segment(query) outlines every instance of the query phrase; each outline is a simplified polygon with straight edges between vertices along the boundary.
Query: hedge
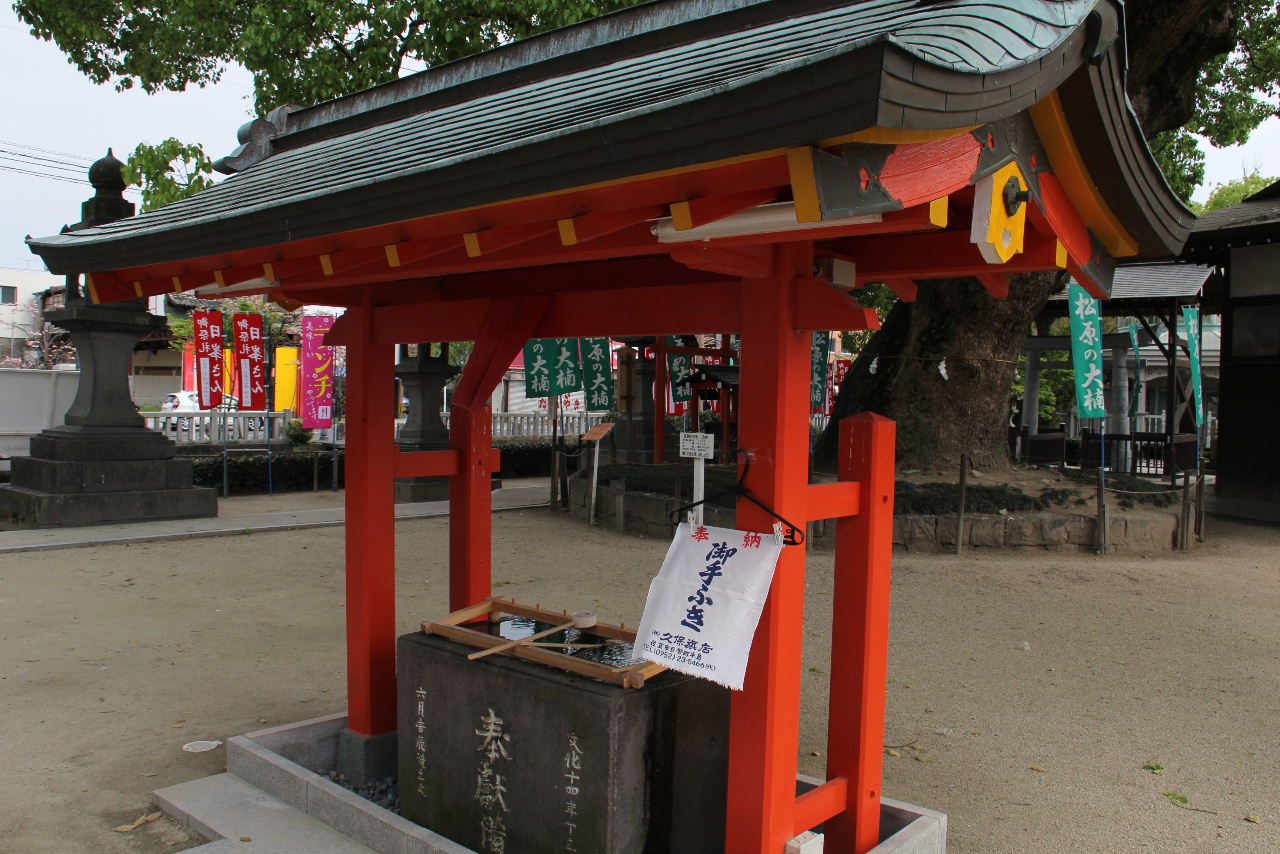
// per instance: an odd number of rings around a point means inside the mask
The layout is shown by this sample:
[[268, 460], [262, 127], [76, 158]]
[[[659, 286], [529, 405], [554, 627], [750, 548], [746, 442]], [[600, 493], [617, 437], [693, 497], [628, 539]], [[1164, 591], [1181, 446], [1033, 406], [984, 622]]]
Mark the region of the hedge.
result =
[[[277, 492], [312, 490], [315, 467], [318, 461], [319, 485], [321, 489], [331, 489], [333, 469], [332, 452], [326, 450], [318, 455], [314, 453], [283, 452], [271, 455], [271, 471], [272, 491]], [[230, 494], [266, 493], [268, 480], [268, 456], [264, 453], [236, 453], [228, 455], [227, 468]], [[219, 455], [194, 459], [194, 482], [196, 486], [223, 488], [223, 457]], [[338, 487], [343, 487], [344, 450], [338, 449]]]
[[[503, 477], [550, 476], [551, 443], [549, 438], [501, 438], [494, 440], [494, 446], [501, 451], [502, 468], [499, 475]], [[275, 492], [304, 491], [313, 489], [314, 453], [283, 452], [272, 455], [272, 487]], [[249, 453], [235, 452], [228, 456], [228, 474], [231, 494], [263, 493], [267, 491], [267, 455], [261, 452]], [[223, 467], [222, 455], [194, 456], [194, 485], [222, 489]], [[326, 449], [319, 454], [319, 485], [321, 489], [331, 489], [333, 468], [331, 452]], [[338, 487], [344, 486], [344, 449], [338, 449]], [[566, 440], [566, 448], [572, 455], [578, 448], [577, 438]], [[570, 464], [571, 471], [577, 467], [572, 457]]]

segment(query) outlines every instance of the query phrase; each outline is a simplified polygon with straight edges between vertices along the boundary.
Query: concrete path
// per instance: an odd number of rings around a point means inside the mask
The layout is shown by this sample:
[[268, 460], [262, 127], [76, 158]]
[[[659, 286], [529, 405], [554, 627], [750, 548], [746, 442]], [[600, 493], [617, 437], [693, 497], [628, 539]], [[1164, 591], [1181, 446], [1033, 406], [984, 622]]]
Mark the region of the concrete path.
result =
[[[344, 495], [341, 491], [322, 493], [284, 493], [274, 496], [250, 496], [220, 501], [219, 516], [195, 519], [160, 520], [71, 528], [38, 529], [0, 532], [0, 554], [19, 552], [226, 535], [256, 532], [344, 525], [345, 520]], [[507, 479], [502, 488], [493, 492], [494, 511], [547, 505], [549, 485], [548, 478]], [[397, 520], [448, 515], [448, 501], [396, 504]]]
[[187, 851], [191, 854], [338, 854], [374, 854], [372, 850], [229, 773], [224, 773], [163, 788], [154, 793], [156, 803], [164, 812], [212, 841]]

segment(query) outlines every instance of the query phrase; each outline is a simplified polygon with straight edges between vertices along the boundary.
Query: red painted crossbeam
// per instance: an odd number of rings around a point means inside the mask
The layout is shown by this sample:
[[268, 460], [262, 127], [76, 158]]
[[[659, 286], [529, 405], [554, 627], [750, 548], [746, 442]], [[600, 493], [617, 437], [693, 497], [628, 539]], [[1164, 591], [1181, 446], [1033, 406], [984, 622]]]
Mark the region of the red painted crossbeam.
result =
[[[397, 449], [394, 462], [395, 478], [442, 476], [453, 476], [459, 473], [459, 455], [457, 451], [450, 450], [430, 451], [405, 451]], [[487, 461], [487, 469], [490, 474], [501, 469], [500, 452], [494, 448]]]
[[993, 265], [985, 261], [977, 247], [971, 242], [968, 230], [925, 235], [866, 238], [849, 242], [846, 249], [856, 263], [856, 279], [859, 284], [907, 279], [920, 280], [961, 277], [982, 274], [1007, 274], [1060, 269], [1056, 239], [1027, 237], [1024, 251], [1005, 264]]
[[816, 827], [845, 811], [848, 799], [848, 781], [842, 777], [836, 777], [804, 793], [796, 799], [793, 826], [793, 835], [799, 835]]

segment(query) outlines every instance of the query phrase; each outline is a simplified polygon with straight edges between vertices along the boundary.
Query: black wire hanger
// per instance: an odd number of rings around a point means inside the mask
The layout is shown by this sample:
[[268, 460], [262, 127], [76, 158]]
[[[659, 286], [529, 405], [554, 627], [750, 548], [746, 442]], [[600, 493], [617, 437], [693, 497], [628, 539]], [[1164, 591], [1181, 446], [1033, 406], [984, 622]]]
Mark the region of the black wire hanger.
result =
[[735, 448], [732, 453], [743, 456], [744, 462], [742, 471], [735, 485], [718, 491], [699, 500], [675, 509], [669, 515], [669, 522], [676, 526], [687, 512], [705, 503], [712, 498], [716, 498], [726, 495], [733, 495], [744, 498], [762, 509], [784, 526], [783, 544], [793, 546], [805, 543], [805, 535], [802, 529], [789, 521], [756, 497], [744, 485], [751, 463], [750, 455], [745, 449]]

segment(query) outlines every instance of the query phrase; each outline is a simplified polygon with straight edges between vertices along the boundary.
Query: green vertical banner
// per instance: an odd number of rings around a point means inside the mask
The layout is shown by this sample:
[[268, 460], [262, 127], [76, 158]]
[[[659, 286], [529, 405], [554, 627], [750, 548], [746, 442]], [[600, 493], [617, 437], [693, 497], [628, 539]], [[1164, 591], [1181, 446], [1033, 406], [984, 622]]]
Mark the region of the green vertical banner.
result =
[[615, 389], [611, 365], [611, 352], [608, 338], [584, 338], [581, 343], [582, 367], [585, 387], [586, 407], [589, 411], [616, 409]]
[[1103, 372], [1101, 316], [1098, 301], [1090, 296], [1080, 285], [1072, 283], [1069, 288], [1070, 322], [1078, 417], [1083, 418], [1100, 418], [1106, 416]]
[[579, 352], [579, 340], [575, 338], [546, 339], [552, 342], [550, 360], [550, 390], [553, 396], [583, 390], [583, 380]]
[[1195, 422], [1198, 427], [1203, 425], [1204, 411], [1201, 370], [1201, 348], [1199, 314], [1199, 308], [1183, 307], [1183, 315], [1190, 358], [1191, 381], [1195, 405]]
[[545, 398], [551, 395], [549, 358], [555, 339], [532, 339], [527, 342], [524, 349], [525, 393], [526, 398]]
[[1137, 327], [1131, 325], [1128, 330], [1134, 355], [1135, 370], [1129, 405], [1129, 414], [1132, 418], [1139, 413], [1142, 399], [1144, 362], [1141, 357], [1141, 352], [1137, 332]]
[[[676, 402], [688, 402], [692, 396], [692, 388], [688, 385], [677, 385], [688, 377], [692, 372], [691, 356], [670, 354], [667, 356], [668, 364], [669, 380], [672, 391], [672, 400]], [[683, 346], [681, 339], [677, 336], [668, 336], [667, 341], [668, 346], [676, 347]]]
[[811, 368], [811, 414], [822, 414], [825, 410], [827, 379], [829, 370], [828, 359], [828, 354], [830, 347], [830, 331], [822, 331], [812, 333]]

